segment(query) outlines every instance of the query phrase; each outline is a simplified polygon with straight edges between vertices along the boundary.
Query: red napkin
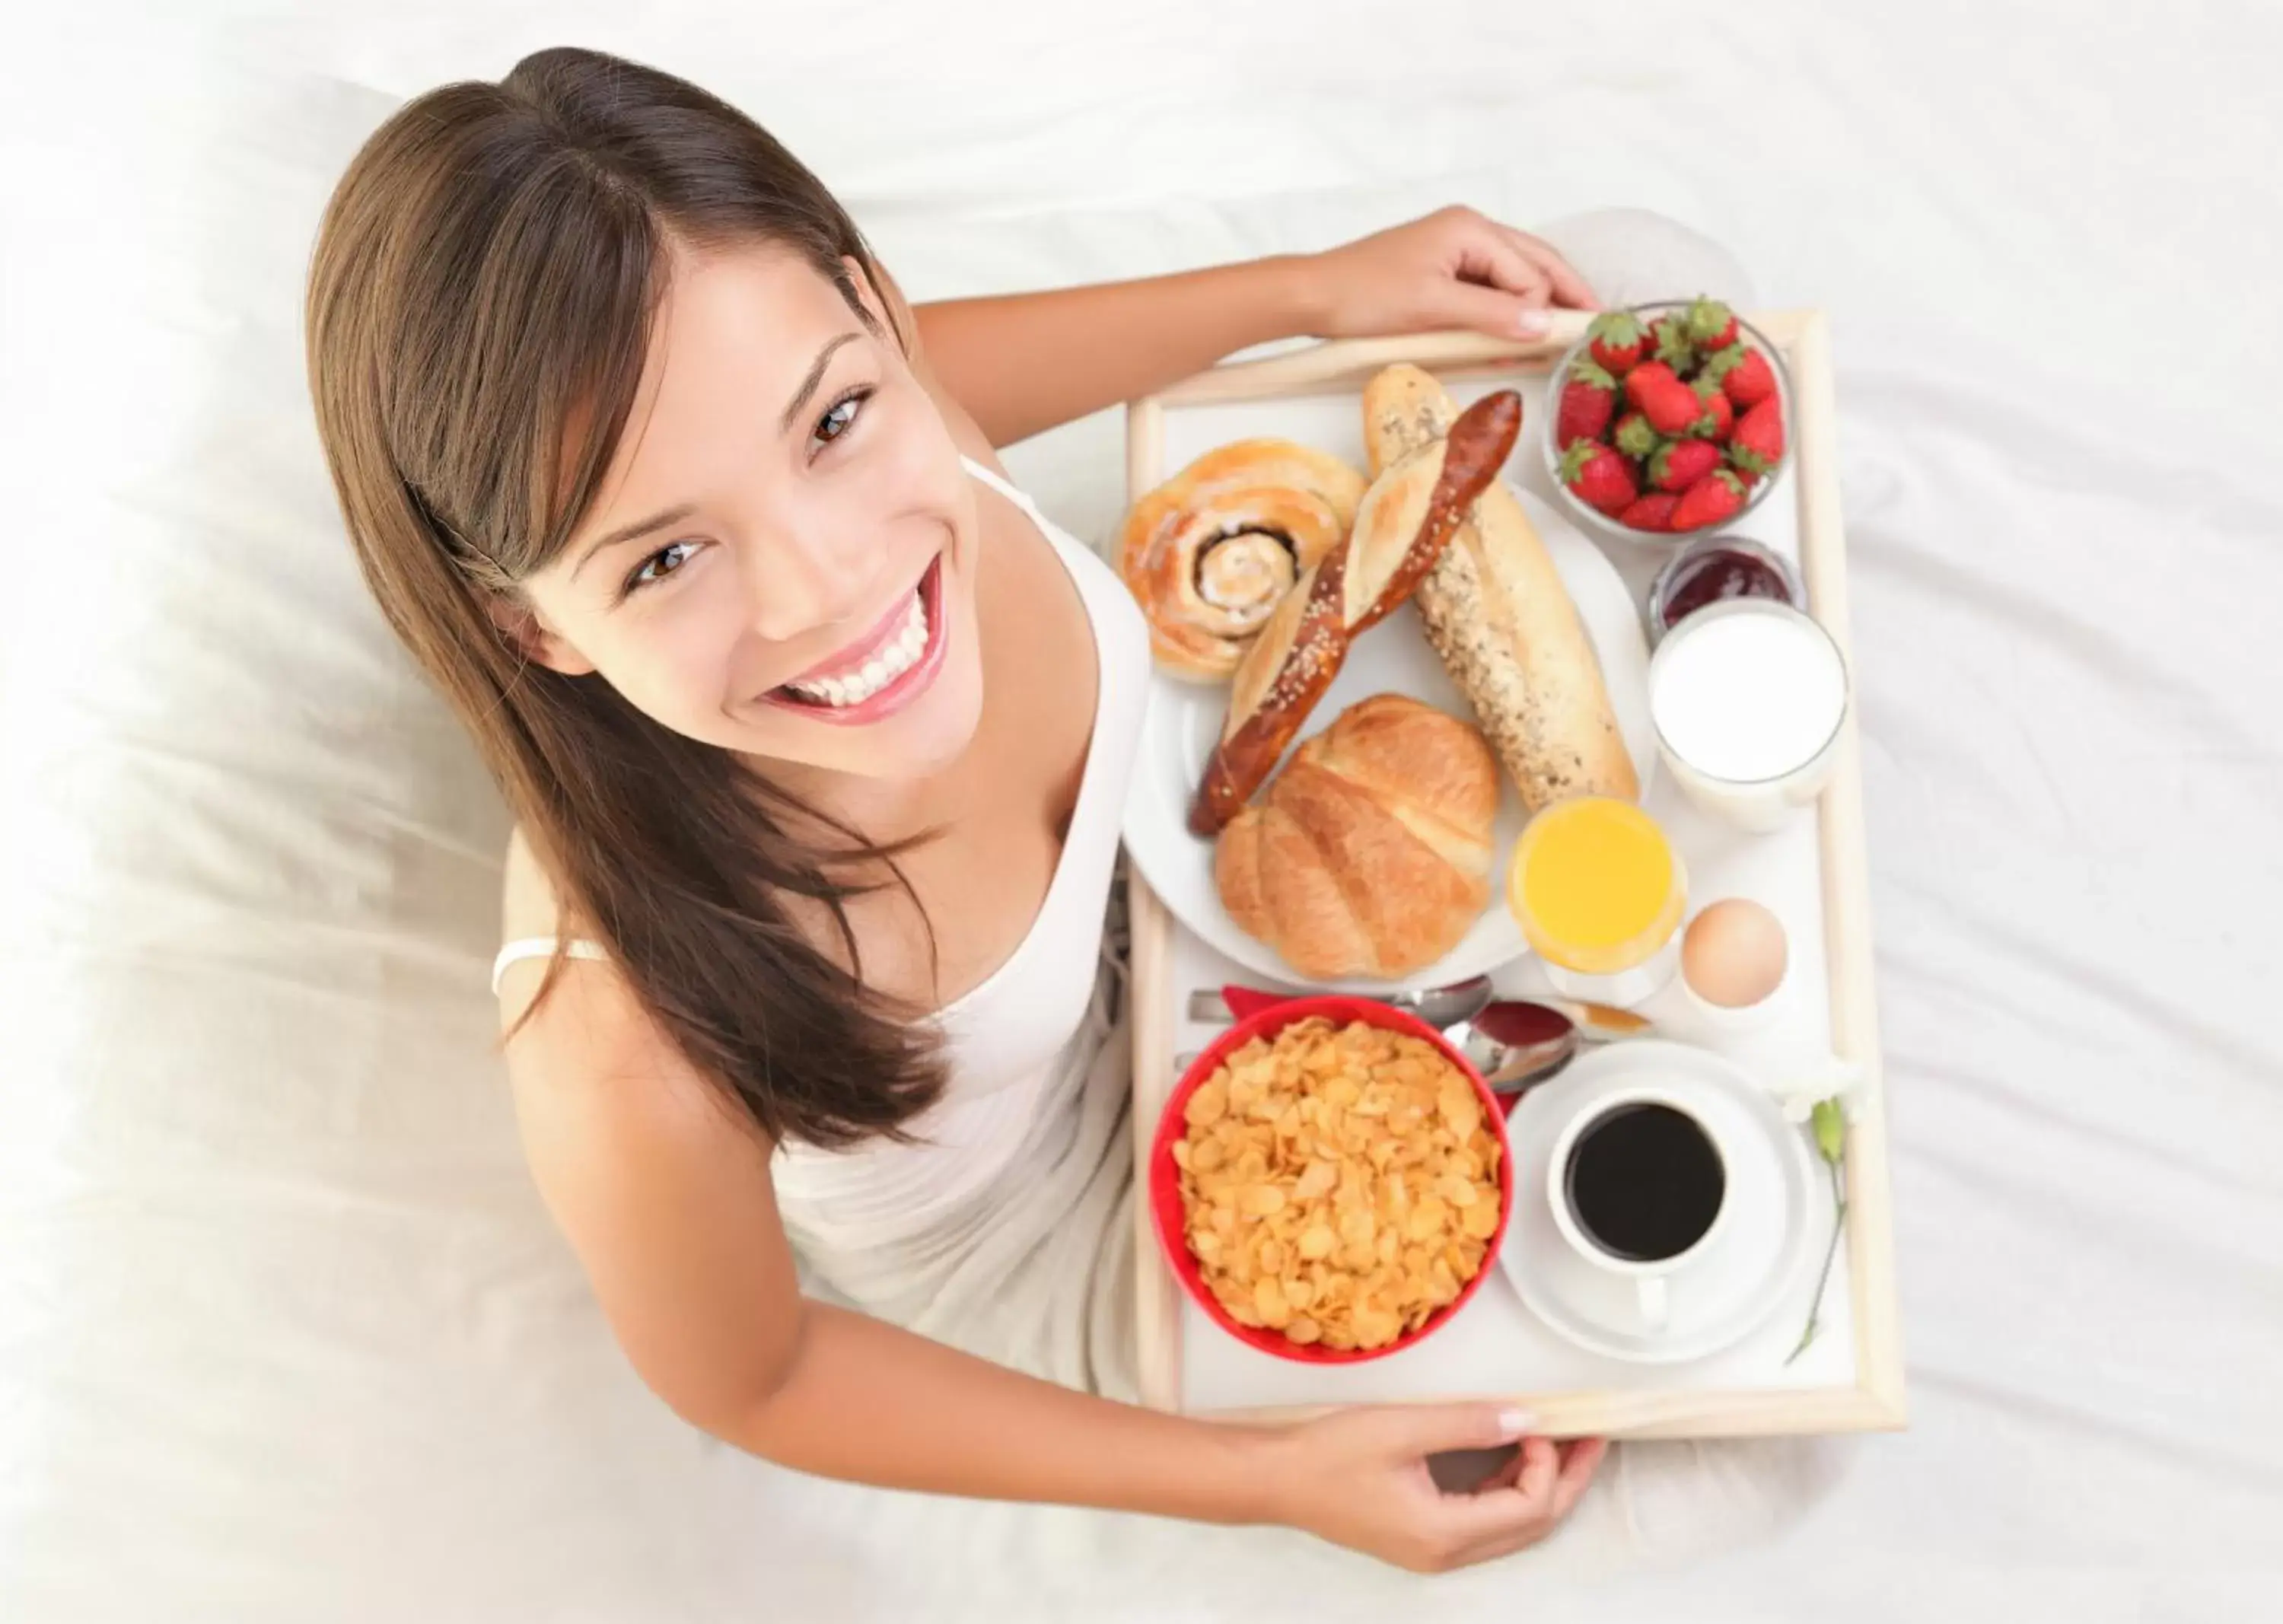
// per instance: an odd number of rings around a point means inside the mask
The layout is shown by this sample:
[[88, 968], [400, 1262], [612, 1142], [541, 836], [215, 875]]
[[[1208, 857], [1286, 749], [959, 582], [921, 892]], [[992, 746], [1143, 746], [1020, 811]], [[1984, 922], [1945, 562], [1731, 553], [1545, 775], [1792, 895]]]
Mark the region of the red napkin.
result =
[[1234, 1019], [1243, 1021], [1263, 1011], [1306, 995], [1270, 992], [1237, 985], [1227, 985], [1220, 990]]

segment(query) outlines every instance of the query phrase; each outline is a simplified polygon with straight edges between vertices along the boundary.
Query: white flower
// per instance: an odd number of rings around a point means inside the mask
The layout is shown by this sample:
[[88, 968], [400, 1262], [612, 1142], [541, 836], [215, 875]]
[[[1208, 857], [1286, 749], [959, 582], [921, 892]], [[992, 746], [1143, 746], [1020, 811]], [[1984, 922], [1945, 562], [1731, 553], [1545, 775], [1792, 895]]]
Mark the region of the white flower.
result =
[[1819, 1101], [1837, 1097], [1851, 1119], [1866, 1074], [1861, 1064], [1828, 1053], [1818, 1056], [1805, 1056], [1769, 1068], [1768, 1087], [1777, 1097], [1788, 1122], [1806, 1124]]

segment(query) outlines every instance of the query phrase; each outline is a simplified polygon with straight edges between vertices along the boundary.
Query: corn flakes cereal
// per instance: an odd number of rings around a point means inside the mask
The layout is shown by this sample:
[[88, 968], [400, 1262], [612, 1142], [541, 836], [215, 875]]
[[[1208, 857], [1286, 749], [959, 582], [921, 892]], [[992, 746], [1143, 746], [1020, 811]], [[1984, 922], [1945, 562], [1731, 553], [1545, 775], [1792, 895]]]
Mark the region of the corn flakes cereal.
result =
[[1187, 1100], [1183, 1136], [1172, 1145], [1184, 1204], [1186, 1238], [1206, 1288], [1237, 1324], [1277, 1330], [1296, 1344], [1342, 1350], [1379, 1349], [1417, 1330], [1479, 1274], [1500, 1216], [1500, 1144], [1472, 1082], [1426, 1040], [1358, 1022], [1340, 1026], [1314, 1016], [1241, 1046]]

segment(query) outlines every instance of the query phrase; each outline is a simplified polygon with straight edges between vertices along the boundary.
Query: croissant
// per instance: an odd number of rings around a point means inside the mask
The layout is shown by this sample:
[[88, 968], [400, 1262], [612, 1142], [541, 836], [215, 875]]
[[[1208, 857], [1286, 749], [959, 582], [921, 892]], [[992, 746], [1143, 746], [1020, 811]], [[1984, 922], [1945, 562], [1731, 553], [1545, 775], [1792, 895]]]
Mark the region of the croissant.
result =
[[1299, 749], [1258, 803], [1242, 809], [1220, 835], [1216, 852], [1216, 883], [1224, 907], [1240, 929], [1274, 948], [1304, 979], [1398, 978], [1440, 959], [1465, 934], [1488, 902], [1500, 780], [1498, 761], [1480, 732], [1455, 717], [1404, 696], [1383, 693], [1352, 706]]
[[1161, 668], [1177, 676], [1207, 683], [1228, 677], [1277, 605], [1303, 574], [1347, 538], [1367, 482], [1360, 472], [1337, 458], [1289, 441], [1262, 438], [1237, 441], [1208, 452], [1136, 502], [1123, 522], [1118, 550], [1119, 571], [1150, 626], [1154, 652]]

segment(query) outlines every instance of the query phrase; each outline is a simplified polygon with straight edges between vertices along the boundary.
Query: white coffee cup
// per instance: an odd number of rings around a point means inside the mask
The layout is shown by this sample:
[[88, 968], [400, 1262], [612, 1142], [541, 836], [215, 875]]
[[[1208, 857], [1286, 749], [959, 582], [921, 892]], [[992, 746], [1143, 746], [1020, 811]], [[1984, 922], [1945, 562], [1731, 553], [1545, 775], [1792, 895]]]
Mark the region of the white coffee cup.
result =
[[[1632, 1284], [1635, 1332], [1647, 1337], [1660, 1334], [1670, 1322], [1670, 1278], [1702, 1257], [1722, 1232], [1734, 1204], [1727, 1198], [1728, 1170], [1736, 1161], [1716, 1127], [1678, 1093], [1649, 1084], [1592, 1099], [1562, 1125], [1553, 1145], [1548, 1195], [1556, 1228], [1577, 1255], [1605, 1274]], [[1597, 1239], [1576, 1211], [1571, 1196], [1572, 1158], [1582, 1135], [1623, 1110], [1645, 1105], [1664, 1107], [1686, 1119], [1703, 1136], [1719, 1162], [1722, 1182], [1719, 1202], [1709, 1222], [1691, 1242], [1669, 1255], [1650, 1259], [1625, 1256]]]

